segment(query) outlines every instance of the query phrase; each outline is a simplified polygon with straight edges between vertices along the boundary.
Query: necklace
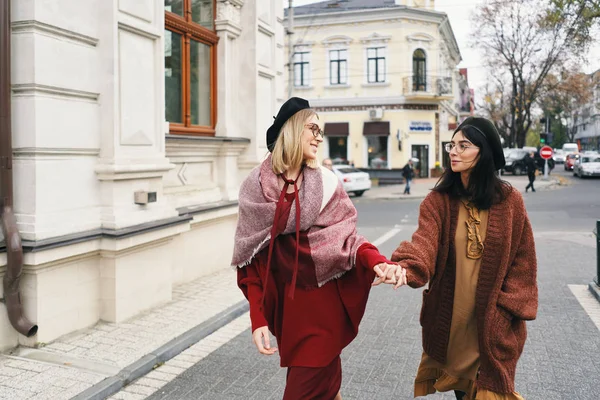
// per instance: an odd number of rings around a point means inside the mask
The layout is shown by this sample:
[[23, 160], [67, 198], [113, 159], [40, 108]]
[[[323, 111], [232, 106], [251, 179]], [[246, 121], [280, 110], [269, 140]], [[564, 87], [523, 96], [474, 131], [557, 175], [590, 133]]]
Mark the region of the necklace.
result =
[[462, 202], [468, 212], [468, 217], [466, 222], [467, 230], [467, 258], [472, 259], [477, 259], [481, 258], [483, 254], [484, 246], [480, 233], [480, 227], [481, 221], [479, 211], [472, 203], [462, 200]]

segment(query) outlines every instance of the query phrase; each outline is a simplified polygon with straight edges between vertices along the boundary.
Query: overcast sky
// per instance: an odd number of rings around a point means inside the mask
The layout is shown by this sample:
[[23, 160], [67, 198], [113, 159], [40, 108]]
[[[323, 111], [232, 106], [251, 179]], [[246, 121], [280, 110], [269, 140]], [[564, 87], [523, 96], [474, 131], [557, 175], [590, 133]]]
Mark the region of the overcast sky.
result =
[[[459, 66], [462, 68], [468, 68], [470, 86], [476, 90], [477, 98], [480, 98], [482, 88], [485, 84], [487, 79], [487, 71], [481, 66], [481, 57], [477, 50], [468, 47], [471, 28], [469, 21], [471, 13], [475, 11], [476, 5], [482, 3], [484, 0], [435, 0], [436, 10], [445, 12], [448, 14], [451, 25], [460, 49], [463, 60]], [[600, 68], [600, 41], [593, 48], [589, 57], [590, 63], [585, 67], [585, 72], [592, 72]], [[294, 6], [298, 6], [320, 2], [313, 0], [293, 0]], [[287, 8], [288, 4], [288, 0], [282, 0], [283, 7]]]

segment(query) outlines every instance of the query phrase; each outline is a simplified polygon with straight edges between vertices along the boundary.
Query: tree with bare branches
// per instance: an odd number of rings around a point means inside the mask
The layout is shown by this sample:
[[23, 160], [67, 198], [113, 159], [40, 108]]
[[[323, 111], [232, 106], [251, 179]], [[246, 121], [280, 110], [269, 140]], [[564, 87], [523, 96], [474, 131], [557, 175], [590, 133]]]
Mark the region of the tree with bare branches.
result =
[[575, 128], [580, 117], [579, 112], [579, 108], [583, 105], [589, 103], [593, 97], [593, 87], [598, 83], [593, 81], [593, 77], [582, 72], [578, 66], [572, 66], [563, 70], [558, 74], [548, 74], [541, 88], [538, 103], [544, 112], [544, 114], [552, 119], [560, 121], [570, 118], [571, 122], [566, 128], [566, 134], [568, 142], [573, 142], [576, 132]]
[[572, 17], [564, 17], [559, 24], [550, 22], [547, 9], [552, 0], [490, 0], [479, 6], [474, 18], [473, 44], [484, 52], [484, 61], [493, 77], [495, 89], [503, 88], [503, 92], [509, 96], [508, 111], [509, 116], [508, 129], [508, 144], [512, 147], [522, 147], [525, 143], [526, 135], [532, 124], [534, 118], [535, 104], [547, 75], [557, 66], [566, 62], [569, 57], [588, 47], [591, 37], [585, 33], [587, 25], [581, 23], [581, 12]]

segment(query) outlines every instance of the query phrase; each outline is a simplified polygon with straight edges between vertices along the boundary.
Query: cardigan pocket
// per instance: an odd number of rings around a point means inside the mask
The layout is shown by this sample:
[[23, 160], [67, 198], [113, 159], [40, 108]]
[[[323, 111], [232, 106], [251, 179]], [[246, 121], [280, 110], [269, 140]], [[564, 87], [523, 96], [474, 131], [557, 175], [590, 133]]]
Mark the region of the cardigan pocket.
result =
[[512, 360], [518, 357], [520, 352], [518, 348], [523, 348], [518, 341], [513, 328], [513, 323], [496, 308], [494, 308], [492, 323], [490, 326], [490, 344], [493, 356], [501, 361], [505, 361]]
[[424, 322], [425, 316], [431, 314], [432, 302], [429, 298], [429, 296], [431, 292], [431, 287], [427, 289], [425, 289], [422, 293], [422, 305], [419, 318], [420, 325], [425, 328]]

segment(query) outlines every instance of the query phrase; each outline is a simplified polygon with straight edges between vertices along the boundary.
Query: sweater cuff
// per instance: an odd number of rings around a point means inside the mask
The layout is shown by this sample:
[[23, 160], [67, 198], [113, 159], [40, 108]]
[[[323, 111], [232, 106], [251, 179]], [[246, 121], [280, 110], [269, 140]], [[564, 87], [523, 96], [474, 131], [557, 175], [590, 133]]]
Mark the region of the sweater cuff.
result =
[[265, 326], [269, 326], [261, 310], [259, 305], [252, 305], [251, 303], [250, 308], [250, 317], [252, 328], [252, 332], [253, 332], [258, 328]]
[[385, 256], [381, 255], [379, 251], [376, 247], [369, 243], [363, 243], [357, 251], [357, 263], [371, 270], [378, 264], [383, 263], [395, 264], [387, 259]]

